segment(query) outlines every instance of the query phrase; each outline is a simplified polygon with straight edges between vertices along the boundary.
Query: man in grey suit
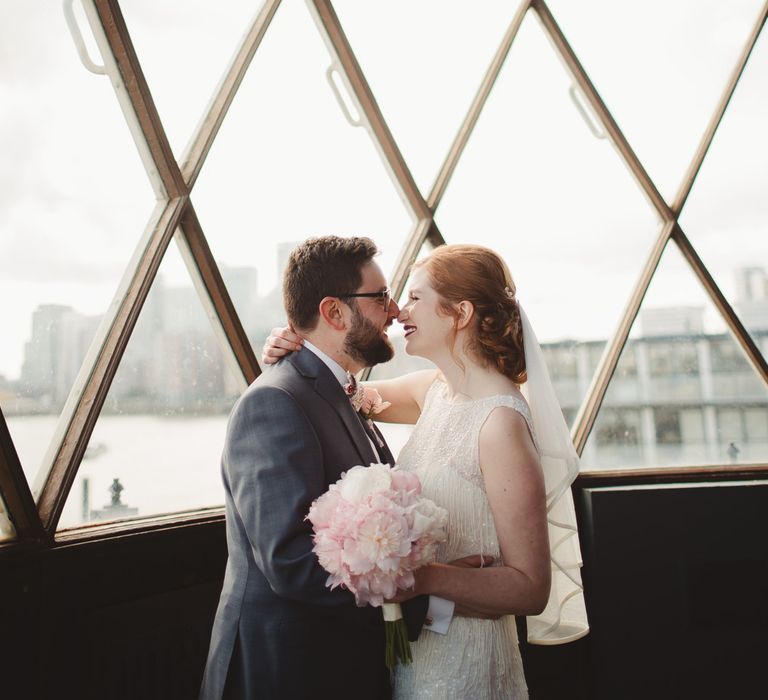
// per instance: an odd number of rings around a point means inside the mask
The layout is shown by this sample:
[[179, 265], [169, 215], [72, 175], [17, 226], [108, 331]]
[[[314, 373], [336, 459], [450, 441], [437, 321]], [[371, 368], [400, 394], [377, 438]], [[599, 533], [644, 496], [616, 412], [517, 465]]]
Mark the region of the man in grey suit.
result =
[[[325, 584], [327, 576], [312, 551], [312, 530], [305, 517], [313, 500], [320, 496], [352, 466], [394, 461], [385, 442], [356, 414], [343, 387], [350, 374], [392, 358], [394, 350], [385, 332], [400, 312], [373, 257], [378, 252], [371, 239], [328, 237], [309, 240], [292, 251], [284, 277], [283, 296], [289, 321], [305, 339], [305, 344], [255, 381], [237, 403], [230, 418], [222, 461], [225, 490], [228, 560], [222, 593], [215, 620], [201, 695], [204, 699], [233, 698], [389, 698], [389, 675], [384, 663], [384, 632], [381, 609], [356, 607], [353, 595], [344, 589], [329, 590]], [[416, 637], [425, 617], [427, 601], [422, 595], [403, 608], [412, 639]]]

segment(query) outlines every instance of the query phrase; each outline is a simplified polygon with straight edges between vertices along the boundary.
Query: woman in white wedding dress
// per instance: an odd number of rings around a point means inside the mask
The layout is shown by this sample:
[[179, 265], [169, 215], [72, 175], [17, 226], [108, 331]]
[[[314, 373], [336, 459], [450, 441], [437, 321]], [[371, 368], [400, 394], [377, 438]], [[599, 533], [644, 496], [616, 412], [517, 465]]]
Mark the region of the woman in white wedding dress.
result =
[[[429, 359], [438, 367], [390, 380], [369, 382], [390, 405], [375, 416], [377, 421], [416, 424], [412, 434], [398, 457], [398, 467], [418, 474], [425, 495], [449, 511], [448, 539], [438, 550], [438, 562], [418, 570], [414, 590], [401, 592], [398, 602], [424, 593], [454, 602], [454, 612], [446, 634], [424, 630], [412, 646], [413, 664], [396, 668], [394, 688], [395, 699], [515, 699], [528, 697], [514, 615], [534, 616], [556, 607], [556, 619], [541, 636], [558, 627], [563, 598], [552, 602], [550, 591], [553, 570], [580, 585], [577, 564], [558, 567], [554, 550], [576, 530], [566, 525], [567, 535], [551, 545], [553, 520], [547, 520], [555, 500], [560, 499], [573, 478], [560, 480], [554, 492], [545, 476], [529, 405], [519, 388], [527, 379], [521, 310], [515, 297], [515, 287], [505, 263], [491, 250], [475, 245], [444, 245], [414, 265], [408, 297], [398, 319], [405, 327], [406, 353]], [[494, 558], [490, 566], [475, 568], [453, 566], [447, 563], [477, 553]], [[573, 522], [572, 506], [561, 520]], [[281, 336], [288, 342], [297, 338], [283, 331]], [[281, 342], [270, 339], [275, 350]]]
[[435, 564], [418, 571], [416, 590], [403, 593], [399, 600], [425, 593], [454, 601], [460, 612], [479, 611], [499, 619], [454, 615], [446, 635], [424, 631], [413, 646], [414, 664], [398, 667], [395, 677], [394, 698], [527, 698], [527, 690], [519, 649], [514, 616], [541, 613], [549, 595], [550, 575], [544, 482], [532, 432], [527, 404], [518, 387], [526, 379], [521, 324], [513, 283], [503, 262], [491, 251], [475, 246], [442, 246], [413, 270], [408, 297], [399, 318], [405, 329], [406, 352], [431, 360], [440, 371], [427, 371], [372, 385], [391, 406], [376, 419], [417, 423], [397, 461], [400, 468], [415, 472], [422, 482], [423, 494], [449, 510], [449, 537], [437, 553], [440, 563], [479, 553], [494, 557], [494, 565], [479, 570]]

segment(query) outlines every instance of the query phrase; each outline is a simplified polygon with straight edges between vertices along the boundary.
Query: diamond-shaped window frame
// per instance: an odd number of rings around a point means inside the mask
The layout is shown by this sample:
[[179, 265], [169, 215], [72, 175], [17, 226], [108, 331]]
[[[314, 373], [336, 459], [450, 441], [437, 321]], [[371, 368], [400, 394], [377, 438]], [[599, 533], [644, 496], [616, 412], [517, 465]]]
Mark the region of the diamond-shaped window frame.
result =
[[[202, 301], [212, 319], [227, 355], [235, 362], [245, 386], [259, 375], [260, 367], [232, 303], [189, 197], [230, 105], [281, 1], [266, 0], [250, 25], [185, 153], [176, 161], [132, 43], [117, 0], [82, 0], [86, 15], [105, 62], [105, 72], [111, 80], [158, 199], [137, 252], [124, 275], [114, 302], [103, 320], [65, 406], [41, 472], [43, 477], [35, 504], [4, 419], [0, 411], [0, 488], [20, 540], [52, 541], [63, 507], [121, 358], [169, 243], [174, 235]], [[768, 15], [768, 3], [762, 8], [672, 204], [666, 202], [627, 141], [543, 0], [523, 0], [517, 9], [427, 197], [420, 192], [380, 110], [330, 0], [307, 0], [307, 5], [330, 52], [333, 64], [362, 117], [359, 124], [368, 130], [397, 189], [413, 215], [414, 226], [402, 250], [390, 285], [399, 299], [411, 267], [423, 245], [436, 246], [445, 242], [433, 217], [526, 15], [533, 11], [599, 123], [663, 222], [617, 328], [607, 345], [573, 427], [572, 436], [579, 453], [583, 450], [634, 322], [665, 247], [671, 242], [677, 245], [758, 374], [768, 383], [768, 364], [706, 268], [678, 221], [694, 182]]]

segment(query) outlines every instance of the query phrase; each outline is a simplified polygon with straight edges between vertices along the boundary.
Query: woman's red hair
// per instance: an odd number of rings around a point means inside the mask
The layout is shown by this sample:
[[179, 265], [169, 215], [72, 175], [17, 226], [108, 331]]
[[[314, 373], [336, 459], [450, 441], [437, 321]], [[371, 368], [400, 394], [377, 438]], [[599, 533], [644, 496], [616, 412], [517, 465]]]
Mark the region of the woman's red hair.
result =
[[506, 264], [494, 251], [479, 245], [455, 244], [438, 247], [426, 258], [416, 263], [413, 268], [424, 268], [427, 272], [432, 286], [440, 297], [442, 311], [458, 320], [458, 313], [455, 307], [460, 301], [469, 301], [474, 307], [474, 332], [470, 336], [466, 350], [484, 364], [493, 367], [519, 385], [527, 380], [523, 343], [521, 318], [515, 295], [516, 288]]

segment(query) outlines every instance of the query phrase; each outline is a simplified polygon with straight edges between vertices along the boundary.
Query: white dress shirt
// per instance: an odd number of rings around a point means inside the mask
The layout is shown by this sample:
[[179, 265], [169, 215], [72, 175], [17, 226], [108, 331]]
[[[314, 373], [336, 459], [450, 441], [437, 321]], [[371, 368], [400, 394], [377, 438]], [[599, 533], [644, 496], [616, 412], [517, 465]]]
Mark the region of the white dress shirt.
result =
[[[453, 601], [430, 595], [428, 609], [423, 628], [439, 634], [446, 634], [452, 619], [455, 605]], [[348, 382], [347, 372], [341, 365], [321, 350], [305, 339], [303, 345], [320, 359], [331, 371], [342, 386]], [[375, 454], [379, 453], [366, 433], [367, 438]]]

